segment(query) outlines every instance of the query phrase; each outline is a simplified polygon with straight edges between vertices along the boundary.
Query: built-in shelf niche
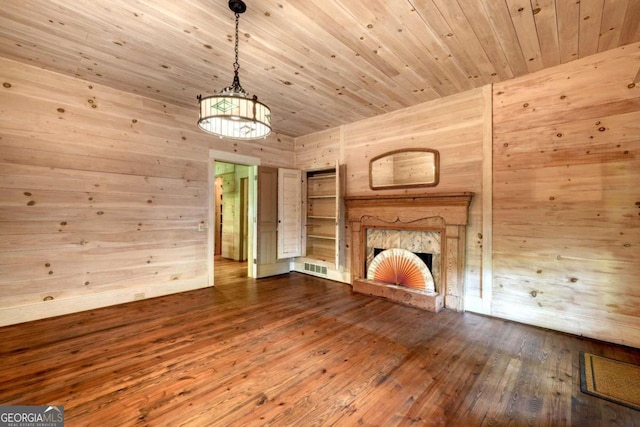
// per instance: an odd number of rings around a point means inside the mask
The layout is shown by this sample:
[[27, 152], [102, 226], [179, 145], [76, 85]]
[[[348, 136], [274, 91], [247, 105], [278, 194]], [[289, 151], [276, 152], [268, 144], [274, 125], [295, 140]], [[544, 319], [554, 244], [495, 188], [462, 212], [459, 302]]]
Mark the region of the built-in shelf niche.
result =
[[[343, 174], [339, 165], [322, 169], [303, 171], [304, 232], [304, 239], [305, 255], [295, 260], [295, 269], [307, 273], [316, 274], [320, 272], [327, 272], [318, 275], [345, 282], [349, 282], [344, 263], [344, 225]], [[304, 268], [310, 265], [314, 268]]]
[[336, 242], [338, 234], [338, 223], [339, 207], [337, 202], [339, 190], [337, 183], [337, 177], [336, 168], [319, 170], [306, 172], [307, 207], [306, 214], [306, 257], [311, 259], [336, 264]]

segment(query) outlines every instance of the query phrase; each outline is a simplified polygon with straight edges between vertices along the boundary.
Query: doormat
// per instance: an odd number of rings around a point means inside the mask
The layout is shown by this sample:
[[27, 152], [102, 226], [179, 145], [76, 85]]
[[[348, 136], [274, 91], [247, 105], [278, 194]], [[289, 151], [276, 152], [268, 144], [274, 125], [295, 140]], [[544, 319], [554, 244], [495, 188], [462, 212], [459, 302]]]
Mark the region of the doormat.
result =
[[590, 394], [640, 411], [640, 366], [635, 365], [599, 356], [590, 353], [580, 352], [580, 362], [581, 388], [582, 392]]

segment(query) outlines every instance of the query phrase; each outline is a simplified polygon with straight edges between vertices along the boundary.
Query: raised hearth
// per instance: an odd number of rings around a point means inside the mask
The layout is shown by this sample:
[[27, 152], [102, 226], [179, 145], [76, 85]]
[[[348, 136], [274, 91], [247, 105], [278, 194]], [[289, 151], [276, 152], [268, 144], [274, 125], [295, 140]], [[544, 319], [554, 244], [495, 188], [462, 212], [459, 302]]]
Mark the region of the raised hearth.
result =
[[[473, 195], [470, 191], [460, 193], [434, 193], [419, 195], [397, 195], [353, 196], [346, 197], [347, 217], [351, 231], [351, 280], [353, 291], [386, 298], [404, 304], [435, 312], [445, 307], [460, 311], [463, 307], [465, 267], [466, 227], [468, 220], [468, 208]], [[422, 252], [419, 241], [424, 239], [424, 235], [434, 236], [426, 244], [434, 258], [433, 270], [435, 281], [435, 292], [418, 290], [396, 284], [367, 279], [367, 270], [372, 260], [372, 245], [380, 247], [380, 243], [372, 243], [368, 235], [370, 230], [378, 231], [383, 230], [385, 235], [391, 236], [383, 249], [399, 248], [414, 252]]]

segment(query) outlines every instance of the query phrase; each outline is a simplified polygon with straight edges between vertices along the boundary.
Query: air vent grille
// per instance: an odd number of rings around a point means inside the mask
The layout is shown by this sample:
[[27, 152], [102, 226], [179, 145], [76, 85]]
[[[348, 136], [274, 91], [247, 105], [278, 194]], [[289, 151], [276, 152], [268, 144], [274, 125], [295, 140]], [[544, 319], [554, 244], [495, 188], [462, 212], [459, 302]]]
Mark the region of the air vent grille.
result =
[[306, 271], [312, 273], [323, 275], [327, 276], [327, 268], [326, 266], [310, 263], [305, 262], [304, 265], [304, 271]]

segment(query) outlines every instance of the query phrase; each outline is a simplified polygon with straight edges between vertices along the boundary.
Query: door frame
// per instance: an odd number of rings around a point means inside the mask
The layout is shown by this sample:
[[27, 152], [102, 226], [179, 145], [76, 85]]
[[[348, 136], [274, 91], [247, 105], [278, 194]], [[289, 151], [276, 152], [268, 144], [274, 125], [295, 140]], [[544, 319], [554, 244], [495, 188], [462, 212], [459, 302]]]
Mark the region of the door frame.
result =
[[239, 228], [240, 232], [239, 245], [239, 261], [247, 261], [249, 257], [249, 249], [248, 251], [249, 239], [248, 203], [249, 197], [249, 176], [240, 178], [240, 215]]
[[256, 268], [253, 260], [256, 255], [257, 246], [256, 237], [256, 225], [257, 193], [256, 184], [257, 168], [261, 163], [261, 158], [211, 149], [209, 151], [208, 174], [208, 194], [207, 243], [207, 260], [208, 280], [209, 286], [214, 286], [214, 252], [215, 238], [214, 234], [215, 196], [215, 162], [219, 161], [249, 166], [249, 186], [248, 209], [248, 252], [247, 273], [248, 277], [256, 277]]

